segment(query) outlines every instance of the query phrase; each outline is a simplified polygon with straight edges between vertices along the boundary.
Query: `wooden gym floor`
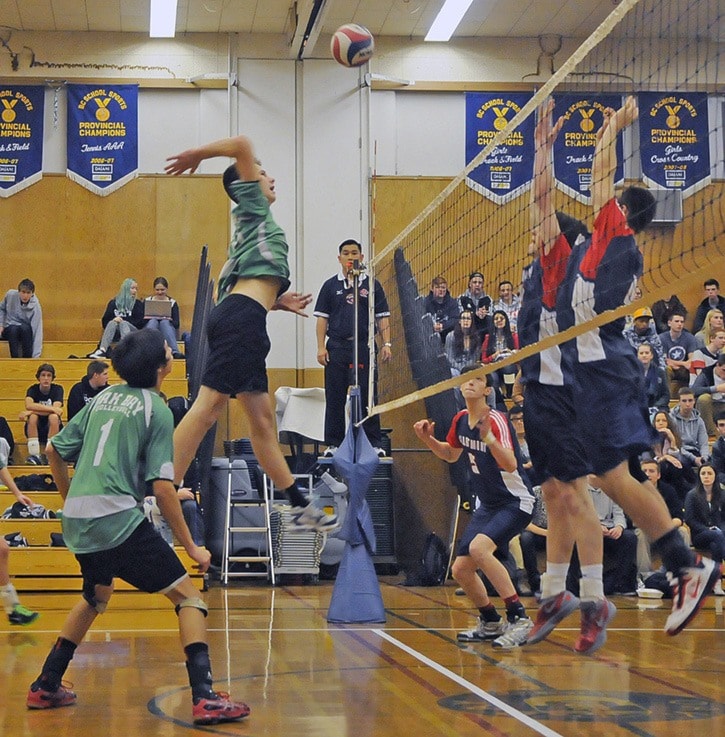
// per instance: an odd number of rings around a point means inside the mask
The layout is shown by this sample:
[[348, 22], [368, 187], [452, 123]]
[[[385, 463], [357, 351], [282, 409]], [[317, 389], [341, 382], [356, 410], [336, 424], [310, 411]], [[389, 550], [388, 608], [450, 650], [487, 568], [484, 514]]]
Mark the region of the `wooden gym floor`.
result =
[[[636, 598], [614, 597], [618, 610], [606, 646], [593, 656], [583, 658], [570, 650], [579, 623], [574, 614], [544, 643], [511, 651], [494, 651], [489, 644], [463, 645], [456, 642], [456, 631], [471, 627], [473, 614], [465, 598], [455, 596], [453, 583], [437, 588], [404, 588], [397, 579], [380, 578], [387, 623], [370, 625], [330, 625], [325, 621], [333, 584], [271, 587], [257, 583], [237, 583], [227, 588], [216, 586], [207, 592], [211, 652], [216, 686], [251, 704], [252, 714], [246, 721], [196, 729], [191, 722], [189, 691], [172, 609], [134, 601], [134, 593], [119, 593], [78, 650], [66, 676], [78, 694], [77, 706], [44, 712], [26, 710], [25, 692], [40, 668], [68, 608], [77, 600], [77, 594], [23, 594], [22, 603], [41, 612], [41, 618], [29, 628], [10, 627], [3, 616], [0, 626], [0, 726], [7, 737], [115, 737], [189, 734], [194, 731], [225, 735], [301, 737], [392, 737], [562, 735], [663, 737], [694, 733], [705, 736], [725, 734], [725, 643], [722, 600], [711, 597], [691, 627], [673, 639], [661, 632], [671, 602], [656, 602], [652, 609]], [[523, 600], [533, 615], [535, 600]]]

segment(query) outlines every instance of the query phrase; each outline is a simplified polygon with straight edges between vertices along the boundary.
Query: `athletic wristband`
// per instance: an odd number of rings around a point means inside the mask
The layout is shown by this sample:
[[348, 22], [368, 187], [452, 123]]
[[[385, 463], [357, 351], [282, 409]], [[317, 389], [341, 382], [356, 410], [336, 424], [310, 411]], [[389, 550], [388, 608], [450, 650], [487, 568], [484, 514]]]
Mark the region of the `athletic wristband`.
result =
[[383, 343], [384, 347], [392, 347], [392, 343], [388, 342]]
[[488, 446], [490, 446], [496, 439], [495, 435], [493, 434], [491, 430], [489, 430], [487, 434], [483, 439], [483, 442]]

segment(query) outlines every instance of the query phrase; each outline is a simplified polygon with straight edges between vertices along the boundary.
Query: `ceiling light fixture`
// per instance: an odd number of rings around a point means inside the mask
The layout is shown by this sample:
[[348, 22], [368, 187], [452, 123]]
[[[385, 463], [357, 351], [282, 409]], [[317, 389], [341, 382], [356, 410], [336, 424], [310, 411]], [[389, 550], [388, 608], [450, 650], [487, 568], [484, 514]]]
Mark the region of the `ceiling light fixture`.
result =
[[440, 41], [447, 42], [451, 37], [474, 0], [446, 0], [443, 6], [436, 17], [424, 40], [427, 41]]
[[173, 38], [175, 33], [177, 6], [177, 0], [151, 0], [150, 9], [150, 30], [149, 35], [153, 38]]

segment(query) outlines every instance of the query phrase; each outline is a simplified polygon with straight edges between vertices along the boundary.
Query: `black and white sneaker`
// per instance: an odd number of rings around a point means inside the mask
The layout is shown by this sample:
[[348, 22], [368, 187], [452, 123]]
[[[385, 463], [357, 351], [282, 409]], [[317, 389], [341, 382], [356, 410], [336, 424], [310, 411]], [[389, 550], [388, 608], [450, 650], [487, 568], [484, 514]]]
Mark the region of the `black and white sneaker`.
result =
[[301, 531], [332, 532], [338, 528], [338, 517], [334, 514], [328, 514], [311, 503], [304, 507], [292, 507], [290, 510], [290, 526], [292, 530]]

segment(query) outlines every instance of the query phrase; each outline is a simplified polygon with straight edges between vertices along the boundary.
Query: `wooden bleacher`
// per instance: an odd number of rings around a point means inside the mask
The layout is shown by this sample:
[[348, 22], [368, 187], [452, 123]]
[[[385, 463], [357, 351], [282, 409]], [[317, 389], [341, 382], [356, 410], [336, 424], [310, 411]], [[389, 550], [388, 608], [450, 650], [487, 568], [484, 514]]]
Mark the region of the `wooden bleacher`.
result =
[[[85, 355], [96, 349], [96, 342], [44, 342], [43, 357], [36, 359], [9, 359], [8, 342], [0, 341], [0, 414], [8, 419], [16, 444], [13, 458], [14, 464], [7, 467], [13, 477], [34, 474], [50, 474], [49, 466], [24, 465], [28, 453], [24, 433], [24, 423], [17, 418], [23, 408], [27, 387], [36, 382], [35, 373], [40, 363], [52, 363], [56, 371], [55, 382], [63, 386], [66, 399], [72, 386], [84, 376], [89, 360]], [[62, 532], [61, 519], [0, 519], [0, 535], [20, 532], [29, 543], [29, 547], [11, 548], [10, 571], [14, 585], [19, 592], [37, 591], [80, 591], [81, 585], [80, 569], [74, 556], [67, 548], [50, 546], [51, 532]], [[171, 375], [164, 380], [163, 390], [167, 397], [188, 395], [185, 360], [175, 360]], [[24, 492], [37, 503], [54, 512], [62, 509], [63, 501], [58, 491], [37, 490]], [[123, 581], [116, 581], [116, 591], [131, 595], [146, 607], [169, 606], [164, 596], [140, 594]], [[182, 548], [176, 546], [175, 550], [200, 589], [204, 587], [204, 577], [194, 569], [194, 563]], [[15, 502], [15, 496], [3, 487], [0, 491], [0, 515]], [[120, 379], [110, 367], [109, 383], [119, 383]], [[79, 358], [68, 358], [72, 354]]]

